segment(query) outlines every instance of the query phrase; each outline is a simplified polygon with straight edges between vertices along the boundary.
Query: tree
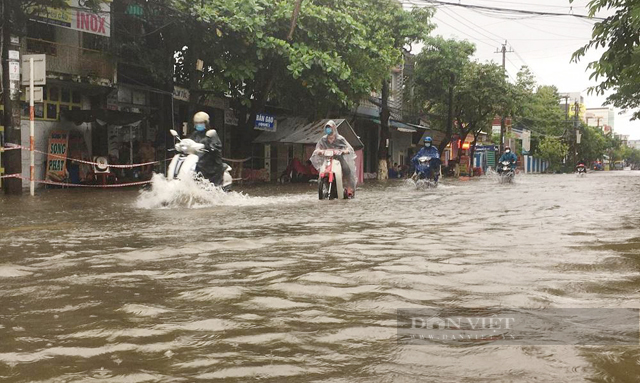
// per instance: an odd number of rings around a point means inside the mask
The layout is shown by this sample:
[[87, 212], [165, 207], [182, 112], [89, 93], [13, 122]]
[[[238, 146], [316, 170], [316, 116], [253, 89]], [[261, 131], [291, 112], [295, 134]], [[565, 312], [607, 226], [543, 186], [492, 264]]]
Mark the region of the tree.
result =
[[640, 168], [640, 150], [633, 148], [631, 148], [625, 159], [626, 162], [631, 166], [636, 169]]
[[[585, 56], [588, 50], [605, 47], [605, 51], [599, 59], [588, 64], [588, 68], [592, 71], [591, 78], [600, 82], [590, 90], [600, 95], [610, 91], [614, 91], [607, 99], [607, 103], [623, 109], [631, 109], [640, 107], [640, 5], [637, 1], [619, 0], [593, 0], [589, 2], [590, 16], [595, 16], [599, 11], [607, 9], [615, 10], [614, 14], [594, 24], [591, 41], [574, 53], [572, 57], [573, 62], [577, 62]], [[633, 115], [633, 119], [640, 117], [640, 110]]]
[[536, 153], [540, 158], [549, 162], [549, 170], [556, 171], [561, 167], [563, 159], [565, 158], [570, 147], [558, 138], [548, 136], [543, 138], [537, 148]]
[[417, 56], [414, 73], [414, 86], [413, 109], [417, 110], [419, 114], [428, 116], [432, 128], [443, 132], [445, 136], [438, 149], [442, 153], [451, 140], [453, 132], [453, 115], [455, 95], [463, 74], [464, 69], [471, 61], [471, 57], [475, 51], [475, 46], [467, 41], [448, 40], [439, 36], [427, 39], [425, 46], [421, 53]]
[[[262, 112], [267, 102], [314, 116], [327, 115], [331, 111], [351, 106], [380, 86], [392, 66], [399, 64], [402, 58], [402, 45], [431, 26], [424, 22], [431, 15], [429, 10], [404, 11], [400, 4], [392, 0], [321, 0], [303, 2], [299, 8], [299, 1], [240, 0], [232, 2], [220, 0], [204, 0], [195, 4], [186, 0], [169, 0], [173, 18], [177, 20], [174, 27], [184, 29], [181, 46], [177, 50], [176, 78], [180, 82], [189, 84], [192, 91], [202, 97], [208, 94], [229, 97], [239, 119], [244, 141], [251, 142], [256, 113]], [[206, 67], [201, 75], [193, 69], [197, 59], [203, 60]]]
[[581, 135], [582, 135], [580, 144], [578, 144], [578, 158], [583, 161], [588, 165], [594, 161], [601, 160], [606, 153], [607, 149], [607, 140], [603, 133], [599, 128], [589, 126], [584, 124], [580, 127]]
[[[409, 12], [405, 11], [399, 2], [384, 0], [377, 0], [375, 6], [367, 19], [371, 30], [385, 40], [391, 40], [391, 50], [397, 57], [395, 65], [403, 64], [403, 53], [406, 47], [414, 43], [424, 41], [434, 26], [430, 21], [432, 14], [431, 9], [425, 8], [414, 8]], [[387, 143], [390, 136], [389, 127], [389, 121], [391, 114], [389, 103], [390, 92], [389, 79], [391, 67], [389, 67], [382, 81], [381, 90], [381, 106], [380, 119], [381, 123], [378, 152], [379, 165], [378, 170], [378, 179], [388, 179], [387, 159], [388, 153]]]
[[478, 137], [484, 131], [491, 134], [492, 122], [496, 115], [503, 115], [512, 109], [511, 102], [512, 86], [506, 81], [502, 67], [494, 63], [486, 63], [471, 62], [464, 68], [461, 81], [454, 99], [454, 115], [456, 119], [455, 123], [460, 140], [464, 143], [469, 133], [474, 137], [470, 147], [470, 158], [473, 158]]

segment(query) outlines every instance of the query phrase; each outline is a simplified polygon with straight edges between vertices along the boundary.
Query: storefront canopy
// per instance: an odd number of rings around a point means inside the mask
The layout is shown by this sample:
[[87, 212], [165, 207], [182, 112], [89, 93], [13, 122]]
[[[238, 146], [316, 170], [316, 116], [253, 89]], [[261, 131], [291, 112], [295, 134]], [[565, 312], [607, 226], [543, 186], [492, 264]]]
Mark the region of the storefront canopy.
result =
[[[413, 133], [417, 132], [417, 128], [424, 129], [428, 129], [428, 128], [417, 125], [409, 124], [398, 121], [391, 119], [389, 119], [389, 126], [396, 128], [398, 131], [408, 133]], [[376, 123], [376, 124], [381, 125], [381, 121], [376, 118], [371, 119]]]
[[122, 126], [135, 124], [144, 119], [145, 115], [138, 113], [109, 110], [99, 109], [101, 110], [68, 110], [62, 112], [63, 117], [77, 124], [92, 122], [97, 122], [101, 124]]
[[[276, 132], [263, 132], [252, 142], [260, 144], [286, 143], [291, 144], [316, 144], [324, 134], [323, 128], [330, 119], [319, 120], [305, 124], [305, 120], [297, 118], [285, 118], [283, 119], [278, 119], [277, 128]], [[365, 147], [348, 122], [344, 119], [333, 119], [338, 127], [338, 132], [357, 150]]]

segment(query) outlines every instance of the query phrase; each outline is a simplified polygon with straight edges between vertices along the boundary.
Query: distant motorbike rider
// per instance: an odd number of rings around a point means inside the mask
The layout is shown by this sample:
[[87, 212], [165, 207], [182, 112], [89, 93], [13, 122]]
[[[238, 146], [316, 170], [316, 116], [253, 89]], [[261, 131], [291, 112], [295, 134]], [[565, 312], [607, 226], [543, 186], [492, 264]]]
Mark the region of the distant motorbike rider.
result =
[[[412, 159], [412, 163], [415, 169], [418, 169], [419, 163], [419, 158], [424, 157], [430, 157], [428, 174], [426, 174], [427, 178], [431, 178], [432, 169], [435, 170], [440, 164], [440, 156], [439, 152], [437, 148], [433, 146], [433, 142], [432, 137], [428, 136], [424, 138], [424, 145]], [[439, 177], [439, 173], [436, 169], [434, 176], [434, 180], [437, 182]]]
[[[506, 162], [504, 161], [510, 162], [511, 170], [515, 170], [517, 161], [517, 156], [511, 151], [510, 147], [506, 146], [504, 152], [499, 159], [499, 163]], [[502, 167], [498, 166], [498, 172], [501, 172], [501, 168]]]
[[333, 120], [329, 120], [325, 125], [324, 130], [325, 135], [317, 142], [316, 149], [310, 159], [314, 167], [319, 170], [322, 166], [323, 162], [323, 158], [318, 151], [329, 149], [337, 149], [343, 152], [337, 158], [341, 165], [345, 188], [349, 197], [353, 196], [354, 191], [357, 183], [357, 176], [355, 164], [355, 160], [356, 156], [353, 148], [344, 137], [338, 134], [337, 125]]
[[576, 166], [576, 171], [581, 172], [585, 172], [586, 174], [587, 169], [585, 165], [584, 161], [580, 161]]
[[193, 120], [195, 131], [188, 137], [198, 143], [202, 143], [205, 147], [205, 151], [199, 153], [199, 160], [197, 166], [196, 171], [201, 173], [204, 177], [217, 186], [223, 185], [223, 179], [225, 166], [222, 161], [222, 143], [216, 131], [210, 127], [210, 118], [207, 113], [200, 111], [195, 114]]

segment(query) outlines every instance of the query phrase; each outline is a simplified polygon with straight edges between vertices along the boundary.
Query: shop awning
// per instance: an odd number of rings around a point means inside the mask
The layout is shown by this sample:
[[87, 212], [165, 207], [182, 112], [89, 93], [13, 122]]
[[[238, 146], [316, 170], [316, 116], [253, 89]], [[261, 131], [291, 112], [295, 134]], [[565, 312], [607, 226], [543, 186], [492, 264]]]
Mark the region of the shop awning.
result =
[[137, 123], [145, 118], [145, 114], [112, 110], [107, 110], [101, 109], [99, 110], [70, 110], [62, 111], [62, 116], [76, 124], [91, 122], [98, 122], [102, 124], [121, 126], [129, 125]]
[[[396, 128], [399, 132], [413, 133], [417, 133], [418, 129], [425, 130], [429, 130], [430, 128], [425, 126], [413, 124], [402, 122], [396, 120], [390, 119], [389, 122], [389, 126]], [[373, 118], [372, 121], [381, 126], [381, 121], [377, 118]]]
[[[318, 120], [310, 123], [306, 123], [298, 118], [287, 118], [278, 120], [276, 132], [262, 132], [252, 143], [267, 144], [279, 143], [298, 144], [316, 144], [324, 134], [323, 129], [329, 119]], [[338, 127], [338, 133], [344, 137], [356, 150], [363, 148], [364, 146], [346, 119], [333, 119]]]

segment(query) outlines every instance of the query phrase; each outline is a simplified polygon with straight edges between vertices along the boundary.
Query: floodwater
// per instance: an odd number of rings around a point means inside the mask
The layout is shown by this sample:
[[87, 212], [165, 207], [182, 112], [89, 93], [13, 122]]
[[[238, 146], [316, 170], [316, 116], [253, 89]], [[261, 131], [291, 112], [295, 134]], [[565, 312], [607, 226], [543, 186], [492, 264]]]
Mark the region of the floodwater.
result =
[[199, 192], [189, 196], [185, 190], [160, 190], [156, 193], [131, 190], [43, 190], [34, 198], [0, 197], [0, 382], [177, 382], [218, 381], [327, 382], [636, 382], [640, 380], [640, 346], [527, 346], [483, 344], [467, 346], [440, 344], [416, 346], [396, 342], [396, 309], [417, 307], [620, 308], [640, 307], [640, 172], [589, 173], [584, 179], [571, 175], [521, 175], [514, 185], [500, 185], [490, 177], [465, 182], [445, 180], [437, 190], [417, 191], [402, 182], [368, 183], [359, 189], [356, 199], [347, 201], [318, 201], [316, 189], [311, 184], [248, 188], [245, 195]]

